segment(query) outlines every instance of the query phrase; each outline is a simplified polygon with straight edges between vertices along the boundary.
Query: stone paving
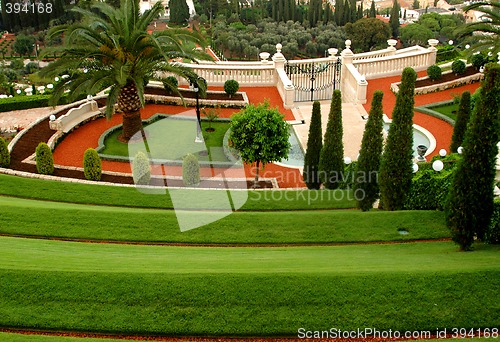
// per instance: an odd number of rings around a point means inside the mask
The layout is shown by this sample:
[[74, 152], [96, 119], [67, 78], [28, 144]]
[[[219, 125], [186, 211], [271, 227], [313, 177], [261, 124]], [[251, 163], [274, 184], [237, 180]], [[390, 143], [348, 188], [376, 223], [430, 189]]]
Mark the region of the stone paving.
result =
[[[43, 117], [47, 115], [55, 109], [51, 107], [46, 107], [42, 108], [36, 108], [23, 110], [19, 110], [7, 112], [0, 112], [0, 130], [7, 130], [11, 129], [15, 127], [25, 128], [31, 123], [35, 121], [39, 118]], [[62, 106], [58, 106], [55, 108], [59, 108]]]

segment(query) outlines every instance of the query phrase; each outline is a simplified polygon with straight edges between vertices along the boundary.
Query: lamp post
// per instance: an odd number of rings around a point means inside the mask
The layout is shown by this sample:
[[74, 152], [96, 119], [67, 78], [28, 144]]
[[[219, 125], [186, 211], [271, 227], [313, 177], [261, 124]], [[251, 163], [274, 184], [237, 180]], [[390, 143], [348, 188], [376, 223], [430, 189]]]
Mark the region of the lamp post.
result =
[[203, 143], [203, 138], [201, 130], [201, 119], [199, 101], [199, 92], [200, 90], [197, 81], [202, 79], [198, 77], [195, 81], [191, 83], [191, 87], [194, 92], [195, 92], [196, 100], [196, 110], [197, 124], [197, 128], [195, 142], [199, 143]]

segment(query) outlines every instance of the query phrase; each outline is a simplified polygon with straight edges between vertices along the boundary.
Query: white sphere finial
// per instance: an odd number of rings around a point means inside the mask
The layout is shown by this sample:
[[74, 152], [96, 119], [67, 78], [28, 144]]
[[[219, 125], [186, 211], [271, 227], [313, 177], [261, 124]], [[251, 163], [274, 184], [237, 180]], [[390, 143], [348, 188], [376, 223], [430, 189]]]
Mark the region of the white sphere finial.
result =
[[276, 47], [277, 53], [280, 53], [282, 49], [282, 44], [278, 43], [277, 45], [276, 43]]
[[439, 155], [442, 157], [444, 157], [448, 154], [447, 153], [446, 149], [442, 149], [439, 151]]
[[444, 166], [443, 162], [441, 160], [437, 160], [433, 162], [432, 166], [433, 170], [439, 172], [443, 170]]
[[346, 49], [350, 49], [351, 44], [351, 40], [348, 39], [345, 41]]

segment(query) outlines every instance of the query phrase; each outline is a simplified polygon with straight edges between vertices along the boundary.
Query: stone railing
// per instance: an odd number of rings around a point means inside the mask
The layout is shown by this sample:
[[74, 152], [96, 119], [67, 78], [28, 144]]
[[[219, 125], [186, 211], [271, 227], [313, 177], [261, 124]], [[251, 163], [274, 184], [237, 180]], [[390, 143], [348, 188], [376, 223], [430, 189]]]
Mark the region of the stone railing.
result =
[[435, 52], [430, 47], [429, 49], [416, 46], [414, 47], [405, 49], [398, 51], [397, 50], [391, 55], [369, 59], [354, 59], [353, 63], [361, 75], [364, 75], [367, 80], [385, 77], [401, 75], [402, 70], [406, 67], [411, 67], [418, 71], [426, 70], [429, 66], [435, 63]]
[[67, 113], [56, 119], [49, 121], [49, 125], [52, 130], [61, 131], [59, 132], [67, 133], [76, 126], [82, 122], [94, 116], [101, 114], [98, 107], [97, 102], [90, 99], [88, 101], [82, 104], [76, 108], [70, 109]]

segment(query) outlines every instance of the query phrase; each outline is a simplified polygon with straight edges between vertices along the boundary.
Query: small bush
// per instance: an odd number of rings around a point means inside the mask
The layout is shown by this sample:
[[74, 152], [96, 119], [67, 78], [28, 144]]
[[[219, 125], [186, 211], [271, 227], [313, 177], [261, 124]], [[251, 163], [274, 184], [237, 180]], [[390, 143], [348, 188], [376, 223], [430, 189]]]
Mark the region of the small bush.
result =
[[471, 64], [477, 69], [478, 69], [486, 63], [486, 58], [481, 54], [480, 53], [472, 55], [471, 60]]
[[434, 64], [429, 67], [428, 66], [427, 73], [428, 77], [432, 80], [437, 80], [441, 78], [442, 76], [442, 70], [439, 66]]
[[51, 175], [54, 171], [54, 162], [52, 152], [48, 145], [44, 142], [40, 142], [36, 149], [36, 167], [39, 174]]
[[500, 242], [500, 200], [497, 198], [494, 202], [494, 208], [493, 213], [490, 224], [487, 229], [485, 233], [485, 240], [487, 243], [494, 244], [499, 244]]
[[178, 81], [176, 77], [172, 76], [168, 76], [163, 83], [165, 90], [169, 91], [173, 91], [177, 90], [178, 86]]
[[451, 67], [453, 72], [457, 75], [464, 74], [466, 70], [466, 65], [462, 60], [458, 59], [453, 62]]
[[102, 171], [102, 163], [100, 158], [98, 154], [95, 149], [90, 148], [85, 151], [84, 158], [84, 175], [87, 180], [98, 181], [101, 179]]
[[19, 59], [15, 59], [11, 61], [9, 66], [10, 66], [11, 69], [17, 70], [24, 69], [24, 64], [23, 60]]
[[9, 153], [6, 141], [1, 137], [0, 138], [0, 167], [4, 168], [9, 167], [10, 163], [10, 153]]
[[224, 91], [230, 96], [234, 95], [238, 90], [239, 88], [239, 83], [235, 80], [227, 80], [224, 84]]
[[151, 178], [151, 172], [149, 160], [146, 155], [142, 152], [138, 152], [135, 156], [133, 161], [132, 170], [134, 182], [137, 185], [149, 185]]
[[195, 186], [199, 185], [200, 181], [200, 168], [197, 157], [192, 154], [187, 154], [183, 159], [182, 169], [183, 177], [183, 182], [185, 186]]
[[39, 70], [40, 68], [38, 64], [39, 63], [33, 62], [28, 62], [30, 63], [26, 64], [25, 69], [27, 74], [31, 74]]

